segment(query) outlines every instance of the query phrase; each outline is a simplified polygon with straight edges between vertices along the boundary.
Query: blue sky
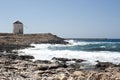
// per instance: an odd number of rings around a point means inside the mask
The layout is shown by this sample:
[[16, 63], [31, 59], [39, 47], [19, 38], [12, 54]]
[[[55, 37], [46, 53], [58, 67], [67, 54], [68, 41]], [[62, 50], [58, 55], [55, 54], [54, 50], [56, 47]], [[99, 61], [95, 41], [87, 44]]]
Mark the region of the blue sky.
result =
[[12, 32], [12, 23], [16, 21], [16, 20], [20, 20], [24, 25], [25, 33], [52, 33], [57, 35], [61, 37], [68, 37], [87, 38], [120, 38], [120, 0], [0, 0], [0, 32]]

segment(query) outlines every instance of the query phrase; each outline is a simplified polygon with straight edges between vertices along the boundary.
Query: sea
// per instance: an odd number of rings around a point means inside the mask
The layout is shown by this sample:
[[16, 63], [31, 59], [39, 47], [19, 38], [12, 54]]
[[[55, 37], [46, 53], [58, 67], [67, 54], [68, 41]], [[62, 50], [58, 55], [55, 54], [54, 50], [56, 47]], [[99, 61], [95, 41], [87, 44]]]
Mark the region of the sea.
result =
[[87, 60], [86, 63], [92, 64], [96, 64], [97, 59], [98, 60], [102, 62], [111, 62], [115, 64], [119, 64], [120, 62], [120, 39], [66, 39], [68, 40], [64, 40], [70, 44], [32, 44], [30, 45], [35, 47], [23, 49], [19, 50], [19, 54], [21, 55], [25, 54], [26, 55], [31, 55], [35, 57], [35, 60], [52, 60], [53, 57], [66, 58], [73, 59], [71, 58], [82, 59]]

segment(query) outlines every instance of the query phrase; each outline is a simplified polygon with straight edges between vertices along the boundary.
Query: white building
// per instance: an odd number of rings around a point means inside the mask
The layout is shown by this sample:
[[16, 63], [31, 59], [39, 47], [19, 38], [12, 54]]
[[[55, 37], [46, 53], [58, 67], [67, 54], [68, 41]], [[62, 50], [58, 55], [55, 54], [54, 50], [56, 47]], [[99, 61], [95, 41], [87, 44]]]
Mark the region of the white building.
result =
[[19, 21], [17, 21], [13, 23], [13, 33], [16, 34], [23, 34], [23, 23]]

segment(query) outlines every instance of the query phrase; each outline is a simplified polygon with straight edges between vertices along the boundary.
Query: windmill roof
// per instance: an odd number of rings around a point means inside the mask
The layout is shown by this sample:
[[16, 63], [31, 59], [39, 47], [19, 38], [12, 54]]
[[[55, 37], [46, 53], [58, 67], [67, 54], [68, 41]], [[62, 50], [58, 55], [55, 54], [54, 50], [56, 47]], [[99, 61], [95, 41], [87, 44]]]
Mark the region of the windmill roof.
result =
[[18, 21], [17, 21], [12, 24], [24, 24], [22, 22]]

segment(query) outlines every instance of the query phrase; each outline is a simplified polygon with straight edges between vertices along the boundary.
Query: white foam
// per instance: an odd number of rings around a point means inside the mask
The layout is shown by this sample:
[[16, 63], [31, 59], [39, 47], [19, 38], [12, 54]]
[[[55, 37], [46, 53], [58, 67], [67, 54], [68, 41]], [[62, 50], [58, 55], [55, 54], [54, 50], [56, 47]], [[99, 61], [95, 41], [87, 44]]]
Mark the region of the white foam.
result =
[[87, 45], [91, 43], [89, 42], [84, 42], [80, 41], [82, 42], [77, 42], [74, 40], [64, 40], [67, 42], [71, 44], [72, 45]]
[[111, 52], [103, 51], [99, 52], [101, 51], [97, 52], [92, 52], [78, 51], [62, 50], [51, 50], [47, 47], [63, 46], [69, 46], [67, 45], [62, 45], [58, 44], [60, 45], [55, 44], [57, 45], [49, 44], [33, 44], [31, 45], [36, 47], [34, 48], [30, 48], [19, 50], [20, 53], [21, 51], [25, 53], [21, 53], [19, 54], [24, 54], [31, 55], [35, 57], [35, 59], [46, 60], [50, 60], [54, 57], [58, 57], [69, 58], [76, 58], [81, 59], [88, 60], [88, 62], [92, 63], [90, 64], [95, 64], [95, 61], [98, 60], [108, 62], [112, 62], [117, 64], [120, 63], [120, 52]]
[[71, 44], [72, 45], [83, 45], [96, 44], [111, 44], [120, 43], [120, 42], [92, 42], [82, 41], [78, 41], [78, 42], [74, 40], [64, 40], [67, 42]]

